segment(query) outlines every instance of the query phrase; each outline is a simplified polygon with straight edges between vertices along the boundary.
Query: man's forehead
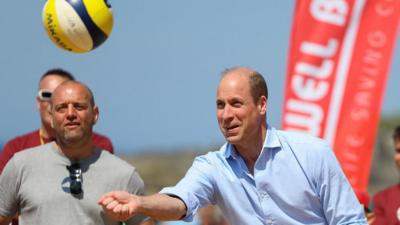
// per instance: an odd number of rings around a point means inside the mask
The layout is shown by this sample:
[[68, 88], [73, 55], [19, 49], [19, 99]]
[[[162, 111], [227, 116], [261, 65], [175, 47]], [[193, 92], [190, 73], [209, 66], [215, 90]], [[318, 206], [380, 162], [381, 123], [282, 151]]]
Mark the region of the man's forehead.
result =
[[90, 99], [90, 95], [88, 91], [83, 87], [78, 85], [73, 85], [75, 86], [64, 86], [57, 88], [53, 94], [54, 100], [60, 101], [61, 100], [69, 100], [74, 99], [82, 101], [83, 100], [87, 101]]
[[239, 79], [229, 79], [222, 82], [217, 90], [217, 95], [223, 95], [230, 96], [228, 95], [235, 96], [241, 96], [249, 94], [250, 96], [250, 88], [248, 83], [244, 81], [244, 82]]
[[67, 88], [65, 91], [66, 93], [70, 95], [74, 93], [74, 90], [70, 88]]
[[243, 101], [246, 99], [242, 97], [244, 96], [217, 96], [216, 99], [217, 102], [226, 101], [230, 102], [231, 101]]
[[81, 96], [88, 95], [89, 93], [88, 91], [83, 85], [75, 83], [71, 83], [67, 82], [69, 83], [64, 83], [60, 84], [55, 91], [55, 95], [58, 95], [59, 93], [63, 94], [72, 95], [83, 95]]

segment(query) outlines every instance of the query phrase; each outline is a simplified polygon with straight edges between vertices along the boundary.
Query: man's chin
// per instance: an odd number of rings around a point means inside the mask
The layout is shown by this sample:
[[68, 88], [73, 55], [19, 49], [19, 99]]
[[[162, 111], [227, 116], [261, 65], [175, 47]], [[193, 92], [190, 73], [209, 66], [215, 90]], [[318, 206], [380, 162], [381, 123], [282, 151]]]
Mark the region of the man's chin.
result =
[[239, 139], [237, 136], [233, 135], [229, 136], [226, 136], [225, 138], [228, 143], [233, 144], [237, 143]]
[[65, 134], [64, 137], [64, 141], [67, 143], [75, 143], [80, 141], [81, 139], [82, 141], [83, 135], [81, 134]]

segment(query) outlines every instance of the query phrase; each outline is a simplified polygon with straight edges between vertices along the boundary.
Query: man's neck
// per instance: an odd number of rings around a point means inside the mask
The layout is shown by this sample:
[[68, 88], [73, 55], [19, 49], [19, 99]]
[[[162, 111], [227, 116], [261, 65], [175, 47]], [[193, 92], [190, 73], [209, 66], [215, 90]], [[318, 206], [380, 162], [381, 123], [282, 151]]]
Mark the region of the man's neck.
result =
[[243, 159], [250, 173], [254, 175], [254, 167], [257, 160], [261, 152], [262, 148], [262, 147], [257, 148], [257, 147], [250, 148], [246, 148], [237, 146], [235, 146], [236, 149]]
[[74, 160], [78, 160], [86, 158], [90, 156], [94, 153], [96, 149], [91, 140], [85, 143], [79, 143], [75, 144], [61, 143], [57, 140], [57, 145], [61, 153], [65, 155], [67, 157]]
[[245, 145], [235, 145], [236, 150], [241, 156], [244, 160], [247, 166], [247, 167], [251, 174], [254, 174], [254, 167], [257, 160], [263, 148], [263, 146], [266, 136], [266, 129], [263, 128], [260, 133], [260, 136], [253, 138], [255, 139], [250, 141]]

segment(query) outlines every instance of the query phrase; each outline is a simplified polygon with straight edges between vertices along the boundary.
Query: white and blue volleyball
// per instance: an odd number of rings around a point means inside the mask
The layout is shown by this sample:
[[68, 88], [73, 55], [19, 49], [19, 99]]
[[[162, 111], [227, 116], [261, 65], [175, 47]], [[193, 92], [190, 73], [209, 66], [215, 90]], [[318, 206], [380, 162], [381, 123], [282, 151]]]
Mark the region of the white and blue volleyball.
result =
[[56, 45], [65, 50], [78, 53], [82, 53], [90, 51], [98, 47], [108, 38], [111, 33], [113, 25], [113, 16], [111, 6], [107, 0], [48, 0], [43, 9], [43, 24], [47, 33], [50, 38]]

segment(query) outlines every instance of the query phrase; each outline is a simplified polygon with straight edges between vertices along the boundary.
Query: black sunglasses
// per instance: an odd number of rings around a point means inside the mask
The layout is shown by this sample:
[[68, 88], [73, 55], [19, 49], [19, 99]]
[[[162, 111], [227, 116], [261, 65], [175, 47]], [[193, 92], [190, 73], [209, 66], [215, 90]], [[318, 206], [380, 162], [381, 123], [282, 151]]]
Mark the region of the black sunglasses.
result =
[[68, 166], [67, 167], [68, 172], [69, 170], [71, 182], [70, 183], [70, 192], [75, 195], [78, 195], [82, 193], [82, 171], [79, 163], [73, 163], [72, 165]]

